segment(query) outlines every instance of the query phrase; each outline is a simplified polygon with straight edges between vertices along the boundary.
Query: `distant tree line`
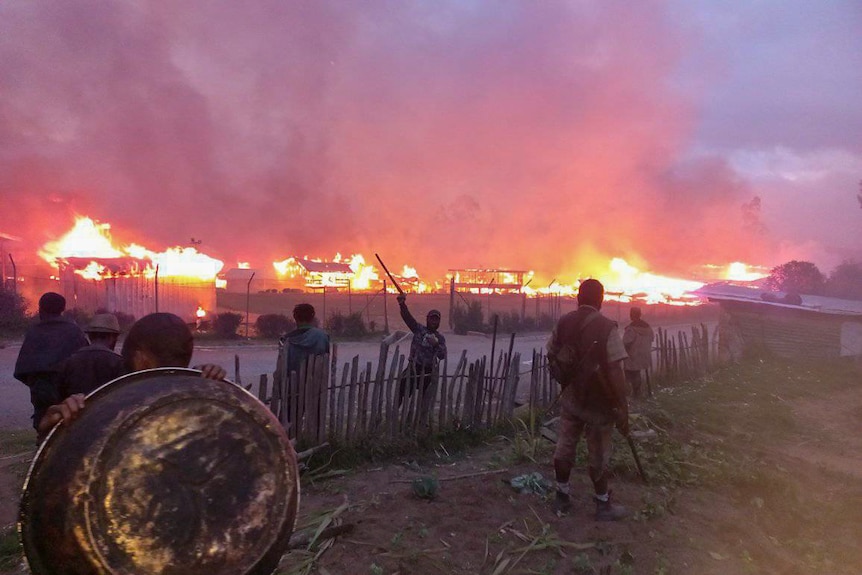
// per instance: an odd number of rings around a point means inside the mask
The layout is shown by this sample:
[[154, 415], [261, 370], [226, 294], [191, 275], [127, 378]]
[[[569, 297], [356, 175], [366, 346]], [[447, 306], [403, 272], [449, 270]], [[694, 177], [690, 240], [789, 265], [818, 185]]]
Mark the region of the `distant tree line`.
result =
[[862, 300], [862, 263], [846, 261], [839, 265], [827, 276], [822, 273], [813, 262], [793, 260], [773, 268], [765, 283], [765, 287], [772, 290], [802, 294], [826, 296], [847, 299], [857, 299]]

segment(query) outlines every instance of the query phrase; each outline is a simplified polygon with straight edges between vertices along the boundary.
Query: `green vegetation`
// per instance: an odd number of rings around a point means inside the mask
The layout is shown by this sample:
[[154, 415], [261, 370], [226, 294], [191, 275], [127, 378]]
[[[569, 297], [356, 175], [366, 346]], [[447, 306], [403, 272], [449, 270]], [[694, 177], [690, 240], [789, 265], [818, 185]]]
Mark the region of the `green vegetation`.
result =
[[373, 332], [376, 326], [372, 323], [367, 326], [361, 312], [356, 312], [345, 315], [340, 312], [336, 312], [327, 320], [327, 331], [335, 338], [362, 338]]
[[243, 320], [243, 316], [239, 313], [227, 312], [216, 314], [213, 323], [213, 330], [218, 336], [227, 339], [233, 339], [237, 338], [237, 331]]
[[455, 334], [463, 335], [470, 331], [483, 332], [488, 330], [484, 322], [484, 316], [481, 301], [472, 301], [467, 305], [456, 304], [453, 310], [453, 330]]
[[283, 314], [264, 314], [257, 317], [255, 324], [255, 328], [259, 337], [270, 339], [277, 339], [283, 334], [290, 332], [296, 328], [294, 320]]
[[13, 291], [0, 289], [0, 334], [17, 335], [23, 334], [28, 324], [27, 308], [26, 301], [21, 295]]

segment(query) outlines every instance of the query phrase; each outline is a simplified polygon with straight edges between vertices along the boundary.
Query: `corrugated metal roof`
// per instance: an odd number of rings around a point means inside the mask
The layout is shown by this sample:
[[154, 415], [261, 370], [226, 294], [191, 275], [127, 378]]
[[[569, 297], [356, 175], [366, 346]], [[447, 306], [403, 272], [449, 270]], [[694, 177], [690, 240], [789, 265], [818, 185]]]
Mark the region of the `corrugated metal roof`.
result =
[[715, 302], [726, 301], [739, 301], [757, 303], [763, 305], [809, 311], [816, 313], [839, 315], [862, 316], [862, 300], [851, 300], [811, 295], [801, 295], [802, 305], [794, 305], [777, 301], [765, 301], [762, 296], [767, 293], [779, 298], [785, 296], [785, 292], [771, 292], [742, 285], [725, 282], [719, 282], [706, 285], [691, 293]]

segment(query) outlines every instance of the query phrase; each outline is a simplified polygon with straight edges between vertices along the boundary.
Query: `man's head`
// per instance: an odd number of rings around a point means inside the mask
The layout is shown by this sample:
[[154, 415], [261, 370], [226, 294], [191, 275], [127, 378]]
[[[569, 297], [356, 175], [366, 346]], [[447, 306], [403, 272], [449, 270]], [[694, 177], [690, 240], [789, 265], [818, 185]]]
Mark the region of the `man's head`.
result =
[[187, 324], [178, 316], [168, 313], [155, 313], [143, 317], [132, 326], [125, 340], [122, 350], [122, 355], [128, 368], [135, 371], [160, 367], [188, 367], [193, 351], [193, 336]]
[[431, 309], [428, 313], [426, 317], [426, 326], [430, 331], [435, 331], [439, 328], [441, 321], [441, 312], [435, 309]]
[[66, 304], [65, 298], [60, 294], [53, 292], [47, 292], [40, 297], [38, 305], [39, 314], [41, 318], [45, 318], [59, 316], [64, 312]]
[[640, 320], [642, 315], [642, 311], [640, 307], [634, 306], [630, 308], [630, 318], [633, 322], [634, 321]]
[[311, 304], [305, 303], [300, 303], [295, 306], [293, 310], [293, 317], [297, 324], [310, 324], [314, 321], [315, 315], [315, 309]]
[[579, 287], [577, 298], [579, 306], [582, 305], [588, 305], [600, 310], [603, 301], [604, 289], [602, 284], [598, 280], [592, 279], [586, 279]]
[[113, 350], [116, 345], [120, 331], [119, 327], [119, 323], [115, 315], [110, 313], [105, 313], [95, 315], [87, 326], [86, 332], [89, 339], [92, 344], [100, 343]]

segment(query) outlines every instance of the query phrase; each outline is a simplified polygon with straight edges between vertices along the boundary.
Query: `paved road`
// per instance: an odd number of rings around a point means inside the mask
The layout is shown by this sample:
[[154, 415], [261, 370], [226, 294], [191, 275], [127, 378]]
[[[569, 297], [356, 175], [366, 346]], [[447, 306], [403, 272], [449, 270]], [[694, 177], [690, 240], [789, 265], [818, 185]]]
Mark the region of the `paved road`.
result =
[[[277, 355], [277, 344], [252, 342], [227, 345], [203, 342], [196, 346], [191, 364], [212, 363], [222, 365], [228, 372], [228, 377], [235, 380], [235, 356], [239, 357], [239, 375], [243, 384], [253, 384], [252, 390], [255, 394], [261, 374], [271, 374], [274, 369]], [[0, 350], [0, 429], [19, 429], [29, 427], [32, 411], [28, 388], [13, 378], [14, 364], [20, 348], [20, 342], [7, 342], [5, 347]], [[467, 349], [468, 359], [477, 359], [491, 352], [491, 338], [479, 335], [461, 336], [446, 333], [451, 371], [454, 367], [463, 350]], [[362, 366], [369, 360], [376, 366], [379, 353], [379, 342], [368, 341], [364, 342], [342, 342], [337, 344], [338, 360], [340, 367], [358, 354]], [[547, 334], [529, 334], [516, 337], [514, 350], [522, 354], [523, 369], [529, 369], [532, 349], [543, 347]], [[509, 334], [497, 338], [497, 353], [504, 347], [508, 346]], [[400, 341], [400, 351], [404, 354], [409, 348], [409, 337]]]
[[[261, 374], [271, 374], [274, 369], [277, 353], [277, 344], [256, 342], [229, 344], [201, 342], [196, 347], [191, 364], [212, 363], [222, 365], [228, 372], [228, 377], [235, 380], [235, 357], [238, 356], [240, 365], [239, 376], [244, 385], [253, 384], [252, 392], [256, 393]], [[0, 350], [0, 429], [19, 429], [29, 427], [32, 411], [27, 387], [14, 379], [12, 374], [20, 346], [20, 342], [7, 342]], [[449, 370], [453, 370], [463, 350], [467, 350], [468, 359], [474, 360], [490, 354], [492, 341], [490, 336], [474, 335], [462, 336], [446, 333], [447, 345], [449, 352]], [[379, 342], [368, 341], [364, 342], [340, 342], [337, 347], [339, 368], [358, 354], [361, 367], [369, 360], [376, 366], [379, 353]], [[521, 372], [529, 369], [533, 349], [543, 348], [549, 334], [543, 332], [516, 336], [514, 350], [521, 353]], [[509, 334], [501, 334], [497, 340], [497, 352], [508, 346]], [[689, 330], [689, 323], [663, 326], [672, 331], [676, 329]], [[409, 348], [409, 339], [406, 335], [400, 342], [400, 351], [404, 354]], [[710, 335], [716, 324], [709, 322]], [[526, 383], [522, 377], [521, 387]], [[525, 392], [521, 389], [519, 395]]]

